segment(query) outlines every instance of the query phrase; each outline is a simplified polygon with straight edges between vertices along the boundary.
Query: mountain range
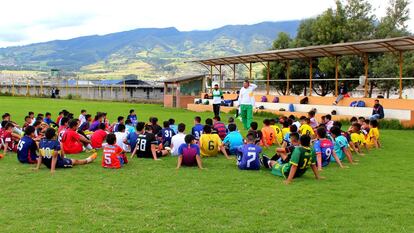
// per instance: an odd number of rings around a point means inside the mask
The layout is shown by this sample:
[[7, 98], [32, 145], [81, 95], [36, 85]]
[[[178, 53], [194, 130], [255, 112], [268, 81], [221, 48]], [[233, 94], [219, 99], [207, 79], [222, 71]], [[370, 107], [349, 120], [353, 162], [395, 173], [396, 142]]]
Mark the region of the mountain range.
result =
[[294, 37], [301, 21], [295, 20], [294, 21], [272, 22], [264, 22], [252, 25], [230, 25], [211, 30], [195, 31], [180, 31], [173, 27], [167, 28], [147, 28], [102, 35], [85, 36], [67, 40], [59, 40], [14, 47], [0, 48], [0, 69], [44, 70], [60, 69], [66, 72], [73, 72], [86, 78], [113, 79], [133, 74], [143, 78], [154, 78], [162, 76], [174, 76], [191, 72], [198, 72], [203, 69], [196, 65], [183, 62], [193, 59], [206, 58], [267, 50], [272, 46], [272, 42], [279, 32], [285, 32]]

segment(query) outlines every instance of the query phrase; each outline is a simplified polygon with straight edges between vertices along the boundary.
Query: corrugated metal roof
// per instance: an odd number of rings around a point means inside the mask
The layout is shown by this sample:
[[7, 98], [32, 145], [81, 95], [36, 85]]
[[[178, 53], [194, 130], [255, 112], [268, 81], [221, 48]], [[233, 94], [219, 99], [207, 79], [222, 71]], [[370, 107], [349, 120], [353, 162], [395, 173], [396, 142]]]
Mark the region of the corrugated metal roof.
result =
[[274, 50], [256, 53], [252, 53], [208, 59], [204, 59], [189, 61], [206, 65], [225, 65], [247, 63], [253, 63], [262, 62], [283, 60], [306, 59], [324, 57], [330, 57], [348, 55], [362, 55], [366, 53], [396, 52], [403, 51], [414, 50], [414, 36], [371, 40], [355, 42], [342, 43], [327, 45], [311, 46], [305, 47]]
[[172, 83], [184, 81], [188, 81], [191, 80], [205, 77], [205, 75], [203, 74], [191, 74], [193, 75], [188, 75], [175, 78], [169, 79], [164, 81], [164, 83]]

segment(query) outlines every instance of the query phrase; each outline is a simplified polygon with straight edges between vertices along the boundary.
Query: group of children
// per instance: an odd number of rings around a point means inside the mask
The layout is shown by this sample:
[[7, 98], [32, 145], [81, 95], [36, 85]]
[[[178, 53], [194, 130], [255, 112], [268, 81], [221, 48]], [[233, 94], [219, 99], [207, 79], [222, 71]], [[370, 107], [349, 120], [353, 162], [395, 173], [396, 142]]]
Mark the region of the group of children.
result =
[[[352, 153], [363, 155], [372, 147], [380, 147], [378, 124], [376, 120], [369, 121], [362, 118], [352, 118], [350, 128], [344, 131], [340, 122], [334, 122], [330, 115], [323, 116], [321, 123], [316, 120], [314, 111], [309, 112], [307, 116], [301, 116], [298, 121], [293, 115], [276, 119], [264, 119], [263, 126], [259, 131], [257, 122], [252, 122], [247, 134], [244, 138], [238, 130], [233, 117], [229, 118], [227, 125], [222, 122], [220, 116], [206, 119], [202, 125], [200, 116], [194, 117], [194, 123], [189, 134], [185, 134], [186, 126], [183, 122], [176, 126], [174, 118], [164, 121], [161, 128], [156, 117], [151, 117], [148, 122], [138, 121], [135, 111], [131, 110], [126, 118], [120, 115], [115, 123], [110, 124], [106, 113], [98, 112], [93, 118], [86, 110], [82, 110], [78, 118], [66, 110], [61, 110], [57, 119], [53, 121], [50, 113], [39, 114], [35, 118], [33, 112], [29, 112], [22, 127], [11, 120], [10, 114], [3, 114], [0, 133], [1, 148], [4, 152], [1, 157], [12, 151], [17, 153], [17, 158], [21, 163], [36, 164], [38, 169], [43, 164], [54, 172], [56, 168], [69, 168], [75, 165], [89, 164], [98, 157], [97, 149], [102, 151], [102, 167], [109, 168], [120, 168], [129, 162], [126, 153], [131, 153], [130, 158], [150, 158], [157, 160], [166, 155], [178, 156], [177, 169], [183, 166], [197, 166], [203, 170], [202, 158], [223, 154], [229, 160], [232, 155], [236, 156], [238, 168], [244, 170], [259, 170], [262, 166], [270, 170], [272, 174], [285, 177], [287, 183], [304, 174], [310, 166], [315, 176], [319, 180], [318, 172], [334, 161], [342, 168], [342, 160], [346, 157], [350, 164], [354, 163]], [[68, 159], [67, 155], [80, 153], [85, 151], [94, 153], [84, 160]], [[275, 154], [270, 157], [262, 153], [264, 148], [268, 148], [273, 145], [277, 146]]]

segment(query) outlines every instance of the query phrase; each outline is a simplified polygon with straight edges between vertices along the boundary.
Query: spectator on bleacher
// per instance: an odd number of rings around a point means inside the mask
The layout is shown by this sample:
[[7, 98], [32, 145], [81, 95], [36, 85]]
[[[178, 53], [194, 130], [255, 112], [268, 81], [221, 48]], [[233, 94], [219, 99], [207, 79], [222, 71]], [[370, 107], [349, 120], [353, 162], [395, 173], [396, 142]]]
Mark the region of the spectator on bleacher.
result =
[[340, 101], [345, 97], [349, 97], [348, 91], [347, 87], [346, 87], [344, 82], [341, 82], [338, 92], [338, 95], [336, 99], [333, 104], [333, 105], [337, 105], [339, 102]]
[[378, 99], [376, 99], [375, 102], [373, 109], [372, 116], [371, 115], [370, 120], [374, 120], [383, 119], [384, 117], [384, 110], [382, 105], [380, 104]]

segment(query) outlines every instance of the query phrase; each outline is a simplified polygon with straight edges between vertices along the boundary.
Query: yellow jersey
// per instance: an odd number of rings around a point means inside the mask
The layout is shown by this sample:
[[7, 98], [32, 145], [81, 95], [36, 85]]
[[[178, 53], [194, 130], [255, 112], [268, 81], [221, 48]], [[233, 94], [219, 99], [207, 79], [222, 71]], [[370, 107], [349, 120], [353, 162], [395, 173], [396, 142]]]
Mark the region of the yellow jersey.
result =
[[299, 129], [299, 133], [302, 135], [305, 135], [314, 136], [315, 132], [314, 134], [314, 131], [310, 125], [306, 124], [302, 124]]
[[274, 143], [276, 143], [276, 138], [278, 142], [280, 145], [282, 142], [283, 136], [282, 131], [279, 126], [275, 125], [270, 125], [271, 128], [273, 128], [275, 132]]
[[282, 128], [282, 138], [284, 138], [287, 133], [290, 133], [290, 128], [288, 127], [286, 128]]
[[218, 134], [202, 134], [199, 141], [200, 143], [200, 153], [202, 157], [218, 156], [217, 155], [219, 151], [219, 148], [222, 144], [222, 142]]
[[357, 144], [361, 145], [365, 144], [365, 136], [361, 133], [352, 133], [351, 136], [351, 141], [354, 143], [359, 143]]
[[378, 128], [371, 128], [368, 134], [367, 138], [366, 143], [369, 147], [373, 147], [375, 146], [374, 143], [374, 136], [378, 142], [379, 141], [380, 135]]

